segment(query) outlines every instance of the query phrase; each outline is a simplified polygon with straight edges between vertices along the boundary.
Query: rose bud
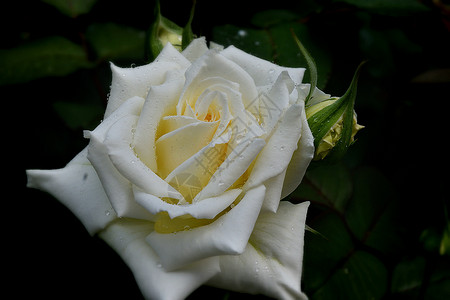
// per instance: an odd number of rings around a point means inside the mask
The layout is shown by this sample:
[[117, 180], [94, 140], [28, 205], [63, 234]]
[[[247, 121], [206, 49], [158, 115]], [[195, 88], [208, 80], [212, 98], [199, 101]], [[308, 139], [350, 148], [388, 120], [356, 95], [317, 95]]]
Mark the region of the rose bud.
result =
[[314, 137], [315, 154], [313, 160], [324, 160], [327, 156], [329, 161], [334, 161], [343, 157], [349, 147], [354, 141], [355, 134], [365, 126], [357, 124], [357, 117], [354, 109], [354, 105], [356, 94], [357, 82], [362, 64], [357, 69], [349, 88], [345, 94], [341, 97], [330, 97], [330, 95], [325, 94], [316, 88], [309, 99], [306, 110], [306, 116], [312, 133]]

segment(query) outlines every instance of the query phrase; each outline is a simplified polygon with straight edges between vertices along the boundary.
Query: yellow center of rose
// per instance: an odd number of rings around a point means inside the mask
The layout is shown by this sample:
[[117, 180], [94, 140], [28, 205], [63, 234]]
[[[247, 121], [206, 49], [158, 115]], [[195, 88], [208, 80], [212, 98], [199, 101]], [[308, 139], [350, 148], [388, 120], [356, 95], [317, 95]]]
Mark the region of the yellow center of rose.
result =
[[[167, 180], [169, 184], [183, 196], [187, 206], [191, 204], [196, 195], [207, 185], [217, 168], [225, 161], [227, 153], [227, 143], [212, 145], [201, 155], [197, 155], [200, 151], [210, 144], [219, 126], [221, 119], [221, 107], [214, 102], [209, 105], [207, 110], [198, 111], [190, 116], [165, 116], [160, 122], [157, 129], [155, 148], [159, 176]], [[155, 225], [155, 230], [160, 233], [172, 233], [210, 224], [229, 210], [224, 210], [213, 219], [197, 219], [189, 215], [185, 215], [171, 219], [166, 212], [158, 213]], [[176, 172], [178, 167], [197, 154], [191, 167], [181, 173], [172, 176], [172, 172]], [[162, 200], [174, 205], [178, 205], [177, 200], [169, 198], [162, 198]], [[192, 112], [196, 108], [188, 107]]]

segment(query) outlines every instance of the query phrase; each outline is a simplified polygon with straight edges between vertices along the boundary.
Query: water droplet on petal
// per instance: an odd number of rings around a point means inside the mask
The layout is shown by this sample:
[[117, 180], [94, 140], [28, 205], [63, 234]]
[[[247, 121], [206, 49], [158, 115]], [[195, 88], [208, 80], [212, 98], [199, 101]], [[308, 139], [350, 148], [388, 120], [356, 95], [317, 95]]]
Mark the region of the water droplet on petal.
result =
[[285, 148], [285, 146], [281, 146], [280, 149], [282, 152]]

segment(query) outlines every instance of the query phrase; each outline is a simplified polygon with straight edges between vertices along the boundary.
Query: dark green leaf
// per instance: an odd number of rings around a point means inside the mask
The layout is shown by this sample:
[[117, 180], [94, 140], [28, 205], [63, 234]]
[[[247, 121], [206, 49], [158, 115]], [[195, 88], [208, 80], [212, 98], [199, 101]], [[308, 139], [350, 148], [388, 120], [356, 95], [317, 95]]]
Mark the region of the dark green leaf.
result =
[[385, 293], [388, 285], [387, 278], [387, 271], [384, 265], [374, 256], [364, 251], [357, 251], [350, 256], [339, 268], [337, 268], [329, 280], [315, 293], [311, 297], [312, 300], [324, 299], [381, 299]]
[[312, 220], [310, 225], [313, 229], [320, 233], [320, 236], [307, 231], [305, 236], [304, 273], [304, 288], [307, 293], [312, 293], [326, 283], [327, 281], [339, 267], [343, 260], [353, 251], [354, 247], [351, 237], [346, 229], [345, 225], [340, 217], [333, 213], [325, 213]]
[[357, 171], [354, 176], [354, 186], [352, 198], [347, 208], [345, 217], [348, 224], [354, 234], [360, 239], [368, 238], [366, 235], [373, 229], [388, 206], [389, 203], [392, 199], [393, 194], [389, 183], [385, 177], [380, 172], [373, 168], [366, 167], [358, 170]]
[[425, 12], [429, 10], [429, 8], [423, 4], [422, 4], [420, 0], [357, 0], [334, 0], [337, 2], [345, 2], [365, 10], [381, 14], [395, 16], [407, 15], [421, 12]]
[[251, 54], [270, 61], [273, 59], [273, 50], [271, 44], [271, 38], [267, 31], [254, 29], [244, 28], [233, 25], [224, 25], [213, 28], [213, 41], [224, 46], [234, 45], [238, 48]]
[[103, 107], [99, 105], [91, 104], [84, 104], [69, 102], [54, 102], [54, 108], [58, 114], [64, 121], [69, 128], [74, 129], [92, 129], [96, 127], [101, 119], [104, 111]]
[[259, 12], [254, 15], [251, 20], [252, 24], [258, 27], [265, 28], [271, 27], [280, 23], [294, 21], [299, 18], [298, 14], [292, 11], [284, 10], [279, 10], [276, 9], [272, 10], [267, 10]]
[[408, 259], [400, 262], [394, 269], [392, 279], [391, 291], [394, 293], [408, 293], [409, 296], [418, 296], [418, 289], [422, 284], [424, 277], [425, 273], [425, 266], [426, 262], [424, 257], [417, 257], [413, 259]]
[[98, 60], [122, 60], [143, 61], [144, 56], [145, 32], [131, 27], [110, 23], [105, 23], [101, 24], [93, 24], [88, 27], [86, 34], [86, 38], [92, 47], [96, 55]]
[[79, 69], [93, 66], [88, 60], [85, 52], [82, 47], [62, 37], [48, 37], [25, 44], [13, 49], [5, 50], [0, 50], [0, 85], [24, 82], [40, 78], [51, 76], [63, 76], [71, 73]]
[[79, 15], [88, 13], [91, 9], [93, 5], [98, 1], [96, 0], [41, 0], [44, 2], [55, 7], [57, 9], [62, 13], [70, 17], [74, 18], [78, 16]]
[[[304, 46], [314, 59], [317, 69], [317, 74], [318, 78], [317, 87], [323, 89], [328, 81], [332, 67], [331, 57], [328, 50], [322, 45], [317, 42], [317, 39], [312, 38], [310, 34], [309, 29], [306, 25], [295, 22], [289, 22], [280, 24], [269, 29], [269, 31], [274, 49], [274, 59], [276, 63], [283, 66], [308, 68], [308, 63], [299, 49], [294, 39], [293, 39], [291, 31], [293, 30], [295, 34], [301, 41]], [[307, 72], [303, 81], [308, 82], [312, 81]]]
[[337, 164], [335, 165], [326, 165], [310, 170], [306, 174], [305, 184], [295, 192], [295, 196], [297, 196], [304, 200], [307, 200], [315, 202], [319, 202], [336, 209], [341, 212], [344, 212], [347, 202], [351, 196], [353, 188], [352, 180], [348, 171], [343, 164]]

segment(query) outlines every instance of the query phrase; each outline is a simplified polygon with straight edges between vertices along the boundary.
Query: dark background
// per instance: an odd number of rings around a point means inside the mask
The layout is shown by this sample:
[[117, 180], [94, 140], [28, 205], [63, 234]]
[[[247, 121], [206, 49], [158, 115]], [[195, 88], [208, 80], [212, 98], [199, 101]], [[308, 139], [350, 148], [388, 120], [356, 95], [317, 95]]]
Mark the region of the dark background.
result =
[[[449, 249], [443, 256], [438, 253], [439, 242], [448, 223], [444, 212], [448, 209], [448, 108], [450, 80], [450, 4], [445, 1], [400, 1], [404, 6], [382, 5], [368, 6], [359, 1], [277, 1], [246, 4], [242, 1], [213, 2], [198, 0], [192, 27], [195, 34], [223, 44], [233, 43], [257, 56], [261, 52], [246, 41], [237, 40], [228, 24], [250, 30], [250, 36], [267, 33], [272, 39], [270, 56], [275, 63], [297, 66], [296, 57], [287, 57], [282, 50], [289, 47], [273, 38], [272, 24], [260, 25], [253, 17], [260, 12], [277, 9], [290, 12], [289, 21], [307, 28], [307, 46], [321, 48], [320, 53], [310, 50], [320, 70], [327, 70], [319, 87], [328, 93], [338, 96], [344, 93], [358, 64], [363, 60], [370, 59], [361, 75], [355, 109], [360, 123], [367, 127], [358, 134], [358, 140], [340, 164], [352, 177], [367, 169], [380, 175], [389, 187], [389, 195], [383, 194], [397, 207], [388, 224], [398, 243], [392, 245], [393, 251], [381, 252], [352, 235], [357, 249], [367, 250], [383, 262], [388, 274], [379, 299], [444, 299], [449, 292]], [[0, 55], [49, 36], [62, 36], [85, 49], [89, 67], [79, 68], [63, 76], [43, 76], [23, 81], [27, 74], [19, 75], [14, 82], [4, 80], [1, 84], [4, 130], [3, 147], [7, 170], [3, 199], [7, 204], [3, 210], [5, 239], [3, 243], [6, 286], [12, 289], [15, 298], [80, 299], [138, 299], [142, 297], [128, 268], [113, 251], [99, 239], [90, 237], [79, 221], [55, 199], [40, 191], [25, 188], [26, 182], [25, 170], [61, 168], [87, 145], [81, 130], [94, 128], [101, 119], [110, 83], [109, 60], [121, 66], [145, 64], [145, 49], [125, 55], [99, 56], [86, 39], [91, 24], [108, 22], [130, 27], [144, 34], [152, 24], [154, 3], [150, 1], [109, 1], [99, 0], [86, 15], [66, 16], [49, 4], [39, 1], [9, 2], [2, 13]], [[188, 21], [191, 2], [161, 1], [162, 14], [182, 27]], [[319, 202], [312, 205], [308, 221], [310, 227], [325, 214], [335, 213], [344, 218], [347, 214]], [[243, 295], [205, 287], [192, 294], [192, 299], [206, 294], [214, 298], [237, 299]], [[398, 269], [402, 263], [418, 276], [404, 280], [404, 286], [394, 282]], [[351, 293], [344, 288], [334, 291], [335, 299], [347, 299]], [[311, 283], [305, 282], [307, 292], [316, 300], [321, 297]], [[309, 267], [320, 270], [322, 266], [306, 256], [312, 253], [306, 249], [305, 259]], [[284, 23], [283, 14], [271, 13], [271, 19]], [[312, 200], [299, 192], [291, 200]], [[312, 173], [304, 183], [315, 183]], [[316, 238], [307, 233], [306, 248], [309, 240]], [[11, 72], [1, 65], [0, 73]], [[305, 270], [305, 281], [309, 273]]]

